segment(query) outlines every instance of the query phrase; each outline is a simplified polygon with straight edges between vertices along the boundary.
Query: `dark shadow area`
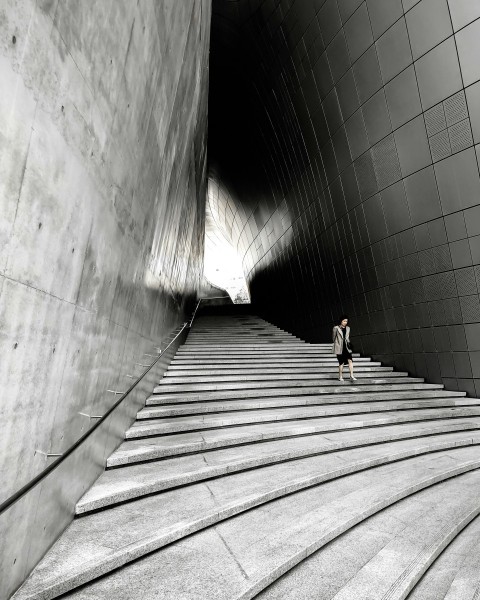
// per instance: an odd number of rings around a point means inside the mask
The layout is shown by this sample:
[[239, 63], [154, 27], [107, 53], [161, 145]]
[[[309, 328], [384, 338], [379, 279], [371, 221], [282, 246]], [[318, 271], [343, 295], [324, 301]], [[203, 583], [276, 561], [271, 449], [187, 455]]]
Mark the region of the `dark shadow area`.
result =
[[480, 140], [480, 70], [470, 59], [480, 51], [478, 39], [479, 7], [465, 12], [459, 4], [441, 0], [434, 12], [426, 2], [327, 1], [213, 1], [210, 86], [210, 168], [225, 182], [241, 209], [242, 227], [232, 236], [241, 256], [252, 299], [264, 317], [309, 341], [329, 341], [332, 323], [342, 312], [350, 315], [356, 346], [361, 352], [432, 381], [476, 395], [480, 394], [480, 250], [480, 181], [477, 144]]

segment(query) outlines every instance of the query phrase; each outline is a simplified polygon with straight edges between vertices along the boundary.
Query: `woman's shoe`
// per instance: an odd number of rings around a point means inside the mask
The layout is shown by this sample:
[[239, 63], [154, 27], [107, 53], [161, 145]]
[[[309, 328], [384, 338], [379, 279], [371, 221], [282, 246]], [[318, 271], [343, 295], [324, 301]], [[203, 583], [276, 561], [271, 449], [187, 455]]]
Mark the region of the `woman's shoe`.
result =
[[350, 379], [352, 381], [358, 381], [356, 380], [358, 379], [353, 376], [351, 376]]
[[339, 381], [344, 382], [344, 378], [343, 377], [339, 377]]

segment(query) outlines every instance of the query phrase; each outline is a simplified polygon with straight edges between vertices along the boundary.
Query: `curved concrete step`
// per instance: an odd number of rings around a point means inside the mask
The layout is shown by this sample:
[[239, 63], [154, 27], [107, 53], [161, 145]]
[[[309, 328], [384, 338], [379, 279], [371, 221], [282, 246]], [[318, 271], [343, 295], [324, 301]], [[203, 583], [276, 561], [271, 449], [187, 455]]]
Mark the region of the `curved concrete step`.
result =
[[[277, 326], [262, 320], [260, 323], [245, 325], [247, 324], [230, 324], [224, 323], [216, 327], [204, 327], [197, 321], [195, 322], [195, 326], [192, 330], [192, 334], [199, 335], [222, 335], [226, 332], [237, 331], [241, 334], [249, 334], [267, 331], [273, 331], [287, 333], [282, 329]], [[293, 336], [293, 334], [289, 333], [288, 334]]]
[[244, 343], [261, 343], [265, 341], [276, 340], [294, 343], [312, 345], [320, 347], [326, 347], [329, 345], [314, 344], [310, 344], [301, 339], [284, 332], [264, 330], [262, 331], [246, 332], [242, 333], [238, 331], [234, 331], [223, 334], [204, 334], [202, 335], [190, 333], [186, 341], [183, 346], [188, 347], [197, 344], [214, 344], [218, 343], [227, 345], [235, 342]]
[[[235, 399], [224, 401], [195, 402], [189, 403], [168, 403], [155, 405], [157, 416], [177, 416], [214, 413], [242, 410], [262, 410], [270, 408], [319, 405], [343, 403], [374, 402], [406, 399], [410, 400], [421, 399], [433, 401], [437, 398], [445, 398], [454, 399], [465, 398], [466, 392], [452, 392], [444, 390], [412, 390], [414, 391], [380, 392], [356, 394], [319, 395], [272, 398], [242, 399]], [[470, 404], [474, 405], [478, 403], [478, 399], [469, 398], [465, 404]]]
[[393, 399], [386, 402], [363, 402], [359, 398], [357, 402], [299, 407], [279, 407], [261, 410], [253, 410], [212, 413], [204, 415], [176, 416], [169, 417], [162, 414], [162, 408], [151, 407], [140, 410], [137, 414], [138, 425], [162, 425], [164, 434], [180, 431], [191, 431], [232, 426], [241, 424], [260, 423], [299, 420], [340, 415], [348, 415], [378, 412], [413, 410], [467, 406], [475, 406], [480, 407], [480, 400], [463, 398], [440, 398], [435, 399]]
[[[160, 597], [182, 598], [187, 593], [189, 598], [215, 600], [219, 598], [250, 599], [317, 550], [374, 514], [423, 489], [480, 468], [480, 461], [470, 447], [447, 451], [436, 453], [382, 466], [296, 491], [307, 479], [292, 481], [290, 494], [264, 504], [272, 491], [251, 498], [252, 505], [236, 513], [231, 498], [232, 487], [224, 478], [209, 482], [211, 506], [216, 507], [207, 514], [202, 506], [202, 520], [194, 515], [199, 508], [197, 491], [196, 502], [190, 503], [193, 515], [183, 519], [181, 529], [170, 526], [167, 530], [149, 523], [149, 537], [129, 543], [129, 548], [103, 550], [104, 554], [78, 567], [78, 571], [56, 578], [50, 576], [49, 593], [42, 598], [51, 598], [72, 586], [76, 586], [102, 574], [111, 573], [91, 583], [88, 587], [68, 594], [68, 598], [101, 598], [112, 594], [119, 600], [141, 597], [147, 600]], [[29, 594], [27, 589], [15, 599], [38, 598], [38, 588]], [[199, 531], [193, 538], [182, 540], [188, 532]], [[257, 501], [265, 506], [252, 511]], [[158, 548], [163, 549], [148, 556], [143, 555]], [[471, 473], [476, 485], [480, 475]], [[110, 573], [123, 564], [125, 568]]]
[[[167, 373], [163, 381], [167, 384], [171, 385], [189, 383], [206, 383], [210, 382], [214, 383], [235, 381], [239, 382], [248, 381], [270, 381], [272, 378], [272, 373], [266, 373], [263, 369], [255, 370], [251, 369], [242, 373], [237, 372], [233, 373], [212, 373], [208, 374], [198, 373], [194, 374], [172, 373]], [[338, 379], [338, 369], [333, 368], [293, 370], [294, 369], [285, 368], [273, 373], [274, 377], [277, 381], [284, 380], [314, 380], [318, 378], [331, 378]], [[393, 368], [389, 367], [376, 367], [356, 367], [355, 372], [355, 377], [382, 377], [393, 376]]]
[[[271, 359], [257, 360], [253, 361], [240, 359], [219, 361], [205, 360], [188, 360], [172, 361], [169, 367], [169, 371], [176, 370], [198, 370], [203, 371], [208, 369], [223, 371], [248, 370], [252, 368], [265, 370], [266, 373], [270, 369], [301, 369], [305, 368], [314, 369], [325, 368], [338, 369], [338, 363], [336, 358], [334, 359]], [[383, 364], [364, 357], [355, 360], [355, 367], [380, 366]]]
[[[286, 378], [285, 381], [279, 378], [256, 381], [238, 381], [213, 383], [185, 383], [172, 385], [167, 379], [163, 379], [160, 385], [154, 388], [154, 393], [162, 393], [173, 392], [177, 393], [205, 391], [238, 390], [246, 390], [253, 388], [257, 390], [262, 389], [282, 388], [286, 386], [286, 381], [288, 381], [288, 387], [310, 387], [320, 382], [324, 386], [338, 386], [343, 384], [336, 377], [328, 374], [323, 376], [319, 375], [313, 378], [306, 378], [298, 380]], [[374, 383], [378, 384], [391, 382], [398, 383], [404, 381], [413, 382], [423, 382], [424, 379], [409, 377], [408, 373], [395, 371], [386, 373], [379, 375], [375, 373], [359, 373], [354, 385], [357, 386]]]
[[296, 337], [289, 333], [284, 331], [272, 325], [264, 325], [245, 327], [220, 327], [217, 329], [208, 330], [193, 328], [189, 334], [187, 342], [195, 337], [224, 336], [228, 336], [235, 333], [235, 335], [244, 336], [254, 336], [274, 333], [280, 335], [286, 335], [292, 337]]
[[477, 600], [480, 596], [480, 518], [478, 517], [459, 534], [437, 559], [411, 593], [408, 600]]
[[399, 391], [434, 390], [441, 390], [444, 386], [440, 384], [429, 384], [417, 380], [412, 384], [412, 378], [403, 378], [400, 383], [375, 383], [364, 381], [361, 386], [346, 381], [335, 386], [330, 386], [328, 381], [321, 386], [312, 386], [292, 388], [277, 388], [225, 390], [206, 392], [191, 392], [179, 394], [167, 393], [156, 393], [145, 400], [147, 406], [166, 403], [175, 403], [216, 400], [279, 397], [320, 395], [353, 394], [382, 391], [390, 392]]
[[280, 330], [250, 330], [252, 331], [231, 330], [227, 330], [223, 333], [219, 332], [206, 334], [208, 333], [201, 334], [191, 331], [182, 347], [188, 347], [192, 345], [200, 343], [205, 344], [216, 344], [217, 342], [226, 345], [237, 342], [256, 343], [262, 343], [265, 341], [276, 340], [308, 345], [309, 346], [328, 347], [330, 344], [312, 344], [302, 339]]
[[[190, 342], [179, 347], [179, 352], [184, 352], [211, 351], [213, 346], [217, 351], [220, 350], [264, 350], [272, 346], [280, 346], [289, 350], [299, 350], [305, 348], [314, 348], [318, 350], [328, 351], [324, 346], [314, 346], [300, 340], [295, 340], [290, 338], [277, 336], [270, 336], [251, 340], [236, 338], [232, 339], [227, 342], [222, 342], [217, 340], [213, 340], [208, 342]], [[333, 350], [330, 346], [330, 352]]]
[[306, 342], [287, 334], [283, 334], [276, 332], [263, 332], [256, 335], [252, 334], [246, 334], [242, 335], [238, 334], [233, 334], [222, 336], [195, 336], [191, 334], [189, 335], [188, 340], [184, 345], [185, 347], [189, 347], [198, 345], [219, 344], [223, 346], [248, 343], [249, 344], [268, 343], [274, 341], [302, 344], [306, 344]]
[[[250, 365], [255, 368], [267, 366], [279, 367], [287, 365], [296, 366], [301, 366], [305, 365], [310, 366], [339, 366], [336, 357], [327, 357], [323, 358], [309, 357], [305, 358], [295, 357], [287, 358], [277, 357], [271, 358], [263, 356], [263, 357], [252, 360], [248, 358], [224, 358], [212, 359], [190, 358], [184, 358], [174, 357], [169, 368], [183, 368], [187, 365], [195, 365], [208, 366], [212, 365], [213, 368], [229, 368], [237, 366], [240, 368], [246, 368]], [[371, 364], [372, 360], [368, 357], [357, 357], [354, 364]], [[373, 363], [377, 365], [382, 363]]]
[[[167, 373], [170, 374], [177, 371], [193, 371], [203, 375], [207, 374], [211, 375], [234, 374], [264, 373], [269, 374], [277, 372], [282, 373], [297, 372], [316, 373], [322, 370], [329, 370], [326, 372], [338, 372], [338, 366], [337, 361], [318, 361], [314, 362], [309, 360], [297, 363], [287, 362], [259, 364], [255, 362], [247, 363], [219, 364], [205, 363], [200, 365], [178, 364], [173, 364], [169, 366]], [[355, 369], [378, 368], [392, 370], [394, 367], [384, 366], [378, 361], [364, 360], [355, 362]]]
[[[326, 379], [332, 379], [338, 382], [338, 369], [331, 368], [327, 369], [316, 369], [304, 372], [292, 372], [288, 369], [284, 369], [278, 373], [270, 374], [263, 371], [259, 372], [250, 371], [250, 373], [240, 374], [235, 373], [208, 375], [199, 374], [195, 375], [186, 375], [171, 373], [162, 379], [159, 385], [188, 385], [208, 383], [214, 384], [236, 382], [240, 383], [247, 382], [269, 382], [273, 379], [276, 381], [284, 381], [288, 383], [290, 381], [314, 381]], [[358, 379], [366, 378], [403, 377], [408, 377], [407, 372], [406, 374], [395, 372], [389, 367], [360, 367], [355, 370], [355, 377]], [[348, 368], [344, 373], [344, 379], [349, 379]]]
[[161, 424], [155, 422], [134, 424], [126, 433], [126, 439], [135, 439], [163, 435], [161, 439], [166, 453], [171, 452], [177, 453], [196, 452], [211, 448], [237, 444], [249, 443], [266, 439], [273, 439], [346, 429], [380, 426], [388, 424], [450, 418], [475, 417], [480, 416], [480, 406], [466, 406], [426, 409], [415, 409], [399, 411], [389, 411], [354, 414], [336, 416], [314, 417], [302, 420], [277, 421], [262, 423], [240, 425], [213, 429], [200, 429], [183, 433], [172, 433], [166, 436]]
[[230, 332], [237, 331], [239, 335], [253, 335], [266, 332], [273, 332], [280, 333], [294, 337], [293, 334], [286, 332], [278, 327], [265, 321], [258, 324], [245, 325], [241, 324], [230, 325], [224, 324], [218, 327], [204, 328], [196, 321], [195, 326], [191, 331], [188, 340], [192, 336], [215, 335], [226, 335], [226, 332]]
[[[332, 405], [321, 408], [313, 408], [302, 411], [284, 409], [273, 409], [260, 416], [247, 412], [242, 414], [236, 413], [229, 415], [211, 415], [202, 419], [186, 417], [179, 417], [171, 419], [149, 419], [137, 421], [126, 433], [126, 439], [183, 433], [208, 432], [226, 429], [230, 432], [236, 428], [252, 425], [257, 428], [264, 426], [265, 434], [275, 436], [276, 426], [281, 433], [295, 431], [303, 426], [307, 428], [312, 427], [315, 432], [336, 430], [335, 428], [352, 428], [365, 426], [362, 422], [372, 415], [376, 425], [390, 418], [390, 413], [394, 413], [398, 422], [411, 418], [416, 419], [446, 418], [449, 414], [455, 417], [472, 416], [480, 416], [480, 406], [453, 402], [441, 403], [432, 405], [421, 401], [404, 401], [404, 403], [383, 403], [379, 406], [349, 404], [341, 406]], [[344, 422], [340, 421], [339, 417], [344, 417]], [[433, 417], [432, 410], [437, 411]]]
[[[328, 358], [335, 357], [331, 350], [313, 348], [308, 346], [296, 347], [285, 346], [280, 344], [276, 345], [271, 344], [268, 348], [263, 347], [251, 348], [241, 348], [235, 346], [236, 349], [230, 348], [221, 349], [216, 346], [209, 346], [204, 349], [192, 348], [183, 348], [178, 350], [177, 355], [180, 358], [187, 358], [192, 356], [196, 356], [200, 358], [213, 357], [233, 357], [237, 356], [242, 357], [274, 357], [278, 356], [297, 357], [309, 357], [311, 356], [323, 358]], [[359, 353], [353, 353], [353, 357], [359, 357]]]
[[246, 335], [238, 335], [234, 333], [228, 333], [223, 336], [209, 336], [202, 339], [198, 338], [193, 339], [190, 334], [184, 344], [179, 348], [186, 349], [200, 345], [213, 347], [214, 349], [217, 345], [224, 346], [235, 346], [236, 343], [241, 344], [260, 345], [273, 343], [290, 344], [299, 346], [324, 350], [332, 350], [332, 344], [313, 344], [296, 337], [283, 333], [267, 332], [263, 332], [256, 335], [252, 334]]
[[229, 328], [220, 329], [216, 331], [208, 332], [198, 332], [194, 330], [191, 331], [186, 341], [186, 345], [190, 344], [193, 341], [202, 340], [210, 342], [220, 340], [228, 342], [234, 339], [247, 339], [256, 340], [261, 336], [275, 336], [287, 338], [294, 341], [304, 341], [299, 338], [279, 329], [272, 327], [263, 327], [265, 328], [245, 329], [241, 329], [237, 328], [233, 329]]
[[[284, 363], [259, 365], [255, 363], [223, 365], [212, 364], [194, 365], [170, 365], [165, 375], [170, 376], [178, 374], [185, 375], [194, 374], [202, 375], [243, 374], [248, 374], [252, 372], [258, 372], [272, 374], [290, 372], [332, 372], [338, 371], [338, 366], [336, 362], [314, 364], [311, 361], [303, 363], [293, 364]], [[382, 363], [370, 361], [357, 362], [355, 365], [356, 370], [375, 367], [382, 367]]]
[[181, 347], [182, 352], [210, 351], [213, 347], [216, 351], [231, 350], [251, 350], [268, 351], [271, 347], [275, 348], [279, 347], [294, 351], [306, 348], [315, 348], [325, 352], [332, 351], [332, 348], [329, 350], [306, 344], [300, 340], [296, 340], [274, 336], [259, 338], [252, 340], [238, 338], [223, 342], [218, 340], [206, 341], [190, 342]]
[[[438, 484], [405, 499], [366, 520], [318, 552], [309, 557], [257, 596], [257, 600], [283, 600], [356, 599], [404, 598], [406, 594], [409, 600], [442, 600], [460, 565], [480, 537], [480, 520], [477, 516], [462, 530], [464, 519], [470, 508], [474, 513], [478, 504], [478, 478], [476, 473]], [[450, 544], [428, 570], [428, 565], [448, 539], [449, 525], [454, 536], [456, 528], [460, 529]], [[441, 575], [433, 580], [430, 576], [432, 569], [438, 572], [437, 563], [442, 563]], [[445, 564], [444, 558], [445, 554], [456, 555], [455, 560]], [[462, 595], [454, 600], [472, 600], [473, 595]], [[414, 589], [409, 595], [405, 588], [413, 585]], [[469, 544], [460, 544], [466, 537], [470, 537]], [[427, 571], [418, 584], [418, 576], [424, 574], [427, 567]]]
[[[179, 459], [162, 465], [161, 470], [155, 462], [144, 463], [116, 469], [107, 470], [77, 504], [76, 513], [82, 514], [176, 487], [194, 483], [203, 480], [256, 468], [259, 480], [268, 474], [278, 480], [278, 476], [284, 467], [272, 468], [262, 471], [263, 465], [273, 465], [287, 461], [295, 463], [284, 468], [291, 472], [295, 472], [306, 463], [314, 465], [318, 469], [326, 464], [342, 465], [341, 475], [426, 453], [465, 446], [480, 445], [480, 431], [462, 432], [431, 436], [425, 439], [420, 438], [381, 443], [374, 445], [358, 446], [353, 450], [339, 450], [331, 455], [322, 451], [323, 457], [291, 458], [285, 459], [285, 451], [275, 455], [263, 456], [263, 461], [243, 458], [221, 464], [198, 463], [197, 457], [181, 460], [184, 469], [190, 464], [192, 468], [180, 471]], [[322, 475], [322, 482], [338, 476], [337, 468]]]
[[473, 417], [458, 419], [443, 419], [402, 423], [378, 427], [330, 432], [326, 434], [313, 434], [305, 436], [293, 436], [276, 440], [262, 440], [247, 444], [207, 450], [197, 454], [180, 453], [177, 458], [165, 456], [163, 445], [158, 443], [161, 438], [151, 438], [127, 440], [108, 458], [107, 467], [113, 467], [155, 460], [162, 460], [162, 469], [171, 462], [181, 461], [190, 464], [193, 456], [199, 459], [202, 466], [215, 464], [219, 461], [223, 464], [227, 462], [247, 461], [249, 468], [259, 464], [267, 464], [272, 461], [284, 460], [364, 445], [460, 431], [475, 431], [480, 425], [480, 419]]
[[[437, 505], [435, 513], [426, 515], [421, 520], [413, 522], [401, 538], [393, 540], [380, 552], [341, 590], [335, 595], [335, 600], [350, 600], [354, 597], [358, 600], [369, 600], [373, 589], [382, 598], [390, 600], [404, 600], [437, 557], [463, 529], [480, 514], [480, 503], [478, 497], [480, 489], [479, 478], [475, 477], [473, 491], [457, 483], [455, 493], [448, 498], [447, 503]], [[405, 544], [405, 537], [409, 543]]]
[[[265, 337], [261, 338], [259, 337], [251, 341], [244, 338], [243, 342], [255, 347], [258, 346], [259, 350], [265, 350], [264, 345], [265, 344], [271, 345], [271, 350], [276, 351], [276, 342], [301, 349], [310, 350], [327, 353], [332, 353], [333, 344], [311, 344], [299, 339], [293, 338], [287, 339], [283, 338]], [[225, 343], [218, 343], [218, 340], [212, 340], [204, 343], [203, 347], [208, 350], [216, 350], [225, 347], [231, 349], [230, 346], [234, 349], [238, 348], [244, 351], [244, 347], [240, 347], [235, 343], [230, 343], [238, 340], [232, 340], [230, 336]], [[198, 344], [191, 345], [188, 342], [179, 347], [179, 352], [189, 351], [193, 349], [198, 350]]]

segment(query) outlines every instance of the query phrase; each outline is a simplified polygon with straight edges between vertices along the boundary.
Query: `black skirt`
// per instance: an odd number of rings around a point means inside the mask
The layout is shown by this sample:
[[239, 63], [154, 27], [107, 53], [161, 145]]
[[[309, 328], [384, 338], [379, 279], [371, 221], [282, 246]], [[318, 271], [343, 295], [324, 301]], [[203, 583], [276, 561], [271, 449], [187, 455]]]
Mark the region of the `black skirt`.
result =
[[339, 365], [348, 365], [348, 360], [353, 360], [352, 353], [348, 351], [347, 346], [344, 339], [343, 343], [342, 354], [336, 354]]

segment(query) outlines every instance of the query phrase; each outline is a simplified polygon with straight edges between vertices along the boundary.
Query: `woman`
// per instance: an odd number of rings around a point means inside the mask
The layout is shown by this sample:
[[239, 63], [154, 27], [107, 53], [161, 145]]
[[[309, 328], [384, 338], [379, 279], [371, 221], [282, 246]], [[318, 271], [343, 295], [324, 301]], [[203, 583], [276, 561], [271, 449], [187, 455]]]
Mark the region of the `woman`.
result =
[[350, 328], [348, 325], [348, 317], [345, 315], [339, 319], [339, 325], [336, 325], [333, 329], [333, 351], [337, 356], [339, 367], [339, 381], [343, 382], [343, 367], [348, 364], [351, 382], [358, 380], [354, 377], [352, 352], [350, 346]]

